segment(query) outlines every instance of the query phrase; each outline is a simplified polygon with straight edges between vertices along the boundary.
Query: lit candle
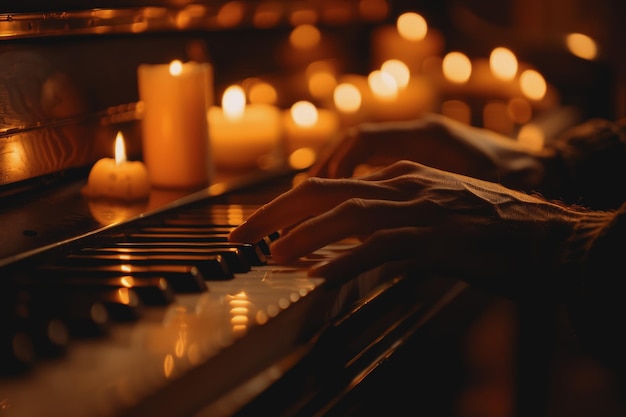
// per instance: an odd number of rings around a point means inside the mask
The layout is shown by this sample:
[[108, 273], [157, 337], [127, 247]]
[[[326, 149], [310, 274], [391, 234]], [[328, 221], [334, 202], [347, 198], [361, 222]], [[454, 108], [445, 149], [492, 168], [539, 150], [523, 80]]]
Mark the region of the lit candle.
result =
[[99, 197], [130, 201], [144, 199], [148, 197], [150, 193], [150, 179], [145, 165], [140, 161], [127, 161], [124, 142], [121, 132], [118, 132], [115, 142], [115, 159], [111, 158], [102, 158], [96, 162], [89, 173], [87, 185], [84, 189], [85, 194], [91, 197]]
[[[367, 77], [370, 93], [366, 95], [363, 105], [367, 110], [369, 119], [375, 121], [397, 121], [417, 118], [425, 112], [434, 111], [438, 93], [429, 79], [417, 74], [412, 75], [407, 72], [397, 73], [389, 72], [383, 64], [380, 70], [374, 70]], [[397, 64], [401, 61], [392, 61]]]
[[239, 170], [265, 168], [276, 164], [281, 158], [281, 151], [280, 147], [281, 131], [280, 110], [271, 104], [246, 104], [246, 96], [241, 86], [233, 85], [226, 89], [222, 98], [222, 107], [212, 106], [208, 112], [208, 122], [211, 140], [211, 150], [215, 167], [231, 170]]
[[[301, 149], [308, 149], [313, 159], [320, 150], [330, 142], [339, 129], [339, 119], [336, 113], [327, 109], [318, 109], [310, 102], [302, 100], [293, 104], [289, 110], [285, 111], [283, 115], [285, 130], [285, 136], [287, 151], [289, 155]], [[298, 168], [303, 164], [297, 163]], [[290, 163], [294, 164], [290, 158]]]
[[148, 168], [152, 184], [157, 187], [177, 189], [189, 189], [210, 184], [212, 168], [210, 160], [209, 130], [207, 124], [206, 113], [212, 101], [212, 67], [209, 63], [181, 62], [176, 60], [169, 64], [155, 65], [142, 64], [138, 68], [139, 95], [143, 106], [143, 158]]
[[384, 25], [375, 29], [372, 34], [372, 47], [373, 67], [379, 67], [384, 62], [390, 59], [396, 59], [405, 63], [412, 73], [421, 73], [424, 60], [429, 57], [440, 55], [444, 48], [443, 36], [437, 31], [429, 27], [425, 19], [419, 14], [412, 12], [408, 12], [400, 15], [397, 19], [395, 25]]

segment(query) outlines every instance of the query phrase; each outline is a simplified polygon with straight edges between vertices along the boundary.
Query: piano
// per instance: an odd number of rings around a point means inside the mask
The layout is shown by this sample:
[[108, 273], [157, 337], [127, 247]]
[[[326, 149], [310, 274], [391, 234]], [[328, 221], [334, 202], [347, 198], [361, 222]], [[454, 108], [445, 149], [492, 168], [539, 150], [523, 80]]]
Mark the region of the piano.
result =
[[[226, 234], [256, 208], [291, 186], [299, 171], [282, 165], [250, 172], [218, 172], [213, 183], [203, 188], [181, 191], [153, 190], [147, 202], [132, 204], [90, 201], [82, 193], [90, 166], [107, 152], [115, 130], [124, 131], [130, 156], [141, 157], [140, 125], [135, 69], [141, 62], [164, 62], [176, 56], [216, 62], [216, 85], [224, 85], [251, 70], [272, 73], [274, 62], [259, 59], [259, 46], [269, 49], [286, 33], [283, 23], [268, 31], [250, 27], [248, 11], [236, 26], [220, 26], [216, 16], [228, 6], [250, 8], [264, 2], [111, 2], [85, 10], [83, 2], [61, 1], [51, 11], [36, 1], [23, 1], [0, 10], [0, 258], [0, 415], [8, 417], [253, 416], [361, 415], [364, 411], [399, 412], [409, 407], [423, 411], [452, 408], [452, 394], [438, 394], [438, 389], [459, 383], [453, 361], [459, 331], [484, 307], [485, 299], [462, 283], [441, 277], [398, 276], [380, 268], [331, 286], [321, 278], [306, 276], [307, 266], [351, 248], [356, 242], [339, 241], [292, 265], [275, 264], [268, 247], [275, 234], [255, 244], [227, 243]], [[371, 21], [351, 16], [349, 22], [329, 29], [351, 33], [343, 47], [355, 54], [351, 41], [366, 34]], [[304, 2], [315, 10], [332, 2]], [[340, 3], [353, 12], [359, 2]], [[286, 11], [292, 2], [277, 2]]]

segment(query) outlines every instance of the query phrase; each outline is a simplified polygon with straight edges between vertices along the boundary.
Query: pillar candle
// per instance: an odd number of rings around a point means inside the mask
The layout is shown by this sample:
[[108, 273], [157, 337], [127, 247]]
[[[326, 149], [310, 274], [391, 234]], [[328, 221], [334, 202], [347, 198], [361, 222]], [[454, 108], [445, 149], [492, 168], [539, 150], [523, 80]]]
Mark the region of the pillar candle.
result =
[[279, 108], [269, 104], [246, 104], [246, 99], [242, 88], [238, 86], [231, 86], [225, 91], [221, 107], [213, 105], [208, 112], [208, 121], [211, 140], [211, 149], [215, 166], [219, 169], [231, 171], [237, 171], [263, 168], [274, 165], [281, 159], [280, 141], [282, 132]]
[[212, 168], [210, 157], [209, 131], [206, 114], [212, 100], [212, 65], [205, 63], [173, 61], [169, 64], [141, 64], [138, 68], [139, 97], [143, 105], [142, 125], [143, 129], [143, 158], [148, 168], [152, 183], [155, 187], [178, 189], [195, 188], [208, 185], [211, 180]]

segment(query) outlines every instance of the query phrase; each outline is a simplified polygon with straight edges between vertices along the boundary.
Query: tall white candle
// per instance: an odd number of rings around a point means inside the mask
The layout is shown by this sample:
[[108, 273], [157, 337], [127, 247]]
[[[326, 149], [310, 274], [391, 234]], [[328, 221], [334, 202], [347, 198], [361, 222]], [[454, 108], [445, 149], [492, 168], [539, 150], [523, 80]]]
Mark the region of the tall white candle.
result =
[[138, 80], [140, 100], [143, 104], [143, 158], [147, 166], [153, 186], [172, 189], [191, 188], [208, 185], [211, 181], [212, 171], [210, 156], [209, 129], [207, 124], [206, 113], [212, 102], [212, 83], [213, 78], [212, 65], [204, 63], [173, 61], [169, 64], [143, 64], [138, 67]]

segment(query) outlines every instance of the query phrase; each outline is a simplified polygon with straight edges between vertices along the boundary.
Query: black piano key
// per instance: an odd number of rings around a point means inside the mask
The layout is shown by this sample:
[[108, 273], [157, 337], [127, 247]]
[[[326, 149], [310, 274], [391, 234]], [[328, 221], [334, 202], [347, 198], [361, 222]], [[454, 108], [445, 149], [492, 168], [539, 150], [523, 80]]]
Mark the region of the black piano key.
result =
[[37, 269], [44, 274], [52, 272], [62, 274], [67, 277], [88, 276], [93, 279], [116, 277], [128, 275], [137, 278], [156, 278], [161, 277], [165, 278], [175, 293], [198, 293], [208, 291], [205, 278], [196, 266], [188, 265], [82, 265], [44, 264]]
[[137, 231], [141, 233], [169, 233], [192, 234], [228, 235], [234, 228], [234, 226], [224, 225], [219, 226], [212, 224], [206, 224], [206, 225], [194, 223], [190, 223], [185, 225], [171, 225], [165, 224], [157, 226], [142, 227]]
[[111, 246], [123, 248], [172, 248], [186, 250], [206, 250], [210, 251], [219, 250], [226, 248], [236, 248], [250, 266], [259, 266], [267, 264], [267, 258], [261, 249], [256, 245], [245, 243], [215, 242], [176, 242], [150, 241], [148, 242], [119, 242], [111, 244]]
[[74, 253], [66, 256], [58, 262], [63, 265], [128, 265], [129, 267], [138, 266], [150, 266], [156, 269], [160, 266], [173, 265], [186, 266], [195, 266], [200, 272], [206, 280], [223, 280], [233, 278], [233, 274], [224, 258], [220, 255], [208, 256], [201, 256], [185, 254], [175, 255], [161, 254], [157, 254], [149, 256], [105, 254], [84, 255], [79, 253]]
[[173, 289], [165, 278], [161, 277], [140, 277], [136, 278], [130, 275], [122, 276], [100, 277], [100, 278], [87, 275], [70, 277], [56, 273], [41, 276], [22, 283], [22, 285], [26, 290], [49, 291], [50, 293], [63, 292], [67, 289], [85, 291], [96, 291], [106, 289], [114, 289], [131, 288], [137, 293], [143, 303], [147, 305], [167, 305], [173, 302], [175, 297]]
[[238, 248], [234, 247], [209, 248], [205, 247], [187, 248], [174, 247], [165, 245], [161, 246], [143, 247], [138, 245], [130, 245], [126, 247], [114, 246], [107, 246], [95, 248], [84, 248], [80, 250], [79, 254], [129, 254], [141, 256], [168, 255], [176, 255], [185, 254], [213, 257], [211, 256], [219, 255], [223, 257], [233, 272], [240, 273], [249, 272], [251, 268], [250, 264], [244, 254]]

